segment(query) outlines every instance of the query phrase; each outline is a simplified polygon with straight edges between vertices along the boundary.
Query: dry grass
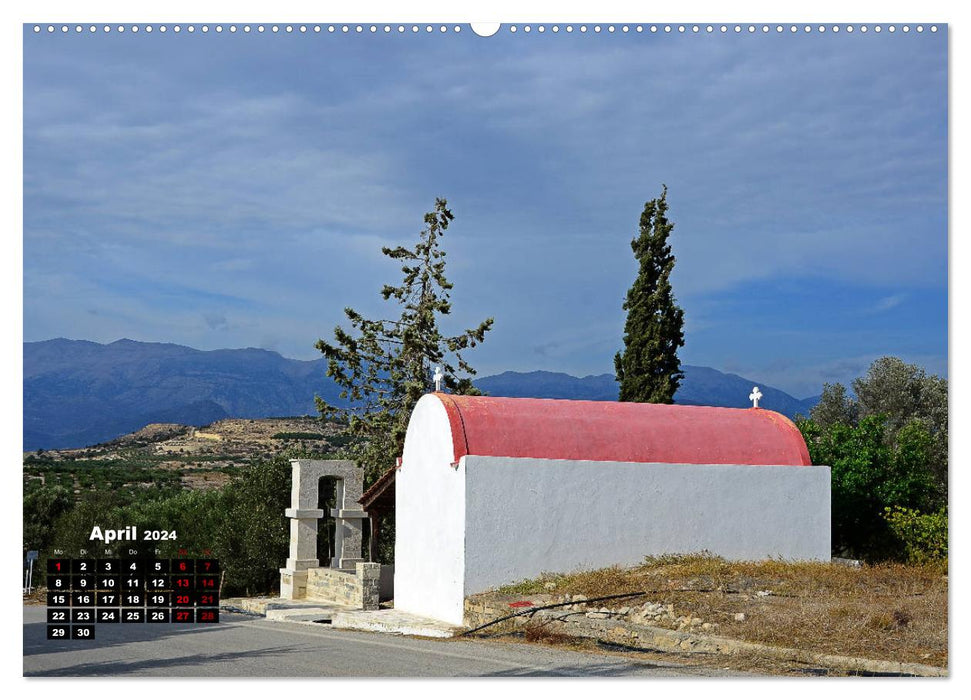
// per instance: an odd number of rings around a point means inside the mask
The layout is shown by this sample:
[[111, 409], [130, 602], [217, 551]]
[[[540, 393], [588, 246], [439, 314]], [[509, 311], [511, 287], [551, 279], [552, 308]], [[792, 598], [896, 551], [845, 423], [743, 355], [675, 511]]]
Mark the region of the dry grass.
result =
[[575, 647], [582, 646], [584, 641], [575, 637], [552, 630], [549, 626], [539, 623], [530, 623], [525, 626], [523, 630], [523, 636], [524, 640], [530, 643], [540, 643], [560, 646]]
[[[651, 591], [641, 599], [623, 600], [624, 606], [634, 606], [646, 601], [674, 605], [679, 614], [700, 618], [717, 626], [710, 634], [755, 642], [849, 656], [946, 666], [948, 658], [948, 619], [947, 570], [941, 566], [889, 564], [867, 565], [857, 568], [832, 563], [732, 562], [708, 556], [650, 558], [641, 566], [625, 570], [617, 567], [565, 575], [544, 575], [540, 579], [501, 589], [500, 593], [520, 595], [571, 593], [594, 597], [637, 591]], [[657, 626], [677, 627], [673, 621], [659, 620]], [[744, 620], [736, 620], [737, 613], [744, 613]]]

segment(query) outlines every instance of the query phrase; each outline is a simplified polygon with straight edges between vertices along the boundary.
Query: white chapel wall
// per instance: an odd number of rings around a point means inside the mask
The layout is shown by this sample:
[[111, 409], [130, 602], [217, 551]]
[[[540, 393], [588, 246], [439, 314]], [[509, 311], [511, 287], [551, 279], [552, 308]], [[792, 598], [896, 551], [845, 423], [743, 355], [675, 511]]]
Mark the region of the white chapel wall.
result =
[[449, 466], [453, 459], [450, 425], [445, 409], [440, 400], [430, 395], [419, 400], [409, 421], [401, 468], [396, 475], [396, 499], [394, 597], [396, 609], [459, 624], [463, 615], [465, 504], [464, 468], [453, 469]]
[[567, 572], [613, 565], [634, 565], [650, 554], [708, 552], [736, 560], [783, 558], [791, 560], [830, 560], [830, 471], [829, 467], [659, 464], [552, 460], [471, 456], [462, 458], [465, 475], [465, 596], [548, 572]]

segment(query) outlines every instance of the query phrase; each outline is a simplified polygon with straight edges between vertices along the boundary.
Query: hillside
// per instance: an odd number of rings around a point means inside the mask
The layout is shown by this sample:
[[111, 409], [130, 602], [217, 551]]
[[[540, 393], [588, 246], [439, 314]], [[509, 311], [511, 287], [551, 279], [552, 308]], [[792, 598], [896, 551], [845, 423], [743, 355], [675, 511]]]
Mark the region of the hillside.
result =
[[86, 447], [44, 450], [43, 454], [56, 459], [114, 459], [133, 454], [145, 457], [156, 455], [201, 455], [209, 457], [239, 458], [270, 457], [294, 445], [312, 451], [328, 451], [342, 444], [344, 427], [309, 417], [242, 419], [223, 419], [201, 427], [170, 423], [154, 423], [106, 442]]
[[162, 482], [184, 488], [207, 488], [221, 486], [248, 464], [293, 450], [299, 450], [302, 454], [327, 455], [347, 442], [341, 425], [323, 423], [313, 418], [269, 418], [265, 419], [224, 419], [202, 427], [169, 423], [155, 423], [107, 442], [83, 448], [37, 451], [24, 453], [24, 481], [37, 480], [43, 483], [57, 483], [77, 493], [99, 480], [113, 480], [116, 487], [130, 487]]
[[337, 388], [325, 375], [324, 361], [311, 362], [286, 359], [274, 352], [256, 349], [201, 351], [179, 345], [121, 340], [105, 345], [84, 341], [60, 339], [24, 344], [24, 450], [75, 447], [103, 442], [153, 423], [176, 423], [199, 426], [226, 418], [315, 415], [314, 394], [337, 403]]
[[[258, 419], [276, 416], [316, 416], [314, 396], [318, 395], [333, 405], [341, 405], [338, 388], [326, 375], [325, 360], [303, 361], [285, 358], [274, 352], [254, 348], [203, 351], [173, 344], [121, 340], [107, 344], [73, 340], [59, 339], [24, 344], [23, 423], [23, 450], [74, 448], [102, 443], [152, 424], [206, 425], [226, 419]], [[746, 407], [752, 386], [760, 385], [764, 397], [761, 405], [789, 416], [807, 414], [815, 399], [800, 400], [760, 382], [700, 366], [684, 366], [685, 378], [675, 400], [679, 403], [737, 407]], [[508, 372], [475, 380], [481, 390], [495, 396], [602, 400], [617, 400], [617, 388], [612, 374], [592, 375], [581, 378], [562, 373], [540, 371], [532, 372]]]

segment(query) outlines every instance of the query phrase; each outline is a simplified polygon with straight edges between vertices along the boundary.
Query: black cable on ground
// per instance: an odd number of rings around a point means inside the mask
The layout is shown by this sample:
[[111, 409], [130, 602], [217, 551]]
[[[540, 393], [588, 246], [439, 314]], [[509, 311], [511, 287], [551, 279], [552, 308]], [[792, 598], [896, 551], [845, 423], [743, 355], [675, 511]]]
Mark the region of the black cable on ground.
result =
[[517, 617], [533, 613], [537, 611], [577, 604], [597, 602], [607, 600], [677, 592], [695, 592], [704, 593], [713, 592], [718, 589], [662, 589], [664, 590], [643, 591], [590, 598], [579, 601], [570, 601], [533, 607], [505, 616], [496, 619], [472, 629], [463, 632], [458, 636], [465, 636], [507, 620]]

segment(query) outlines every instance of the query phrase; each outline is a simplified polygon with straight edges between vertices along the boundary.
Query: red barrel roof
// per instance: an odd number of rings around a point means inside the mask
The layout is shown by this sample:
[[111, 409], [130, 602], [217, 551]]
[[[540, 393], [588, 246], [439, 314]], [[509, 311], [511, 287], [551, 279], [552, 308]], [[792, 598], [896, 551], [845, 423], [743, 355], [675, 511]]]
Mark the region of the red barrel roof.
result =
[[800, 432], [788, 418], [769, 410], [636, 403], [466, 396], [435, 393], [446, 409], [451, 427], [456, 463], [464, 455], [496, 456], [576, 460], [663, 463], [773, 465], [811, 465], [808, 450]]

